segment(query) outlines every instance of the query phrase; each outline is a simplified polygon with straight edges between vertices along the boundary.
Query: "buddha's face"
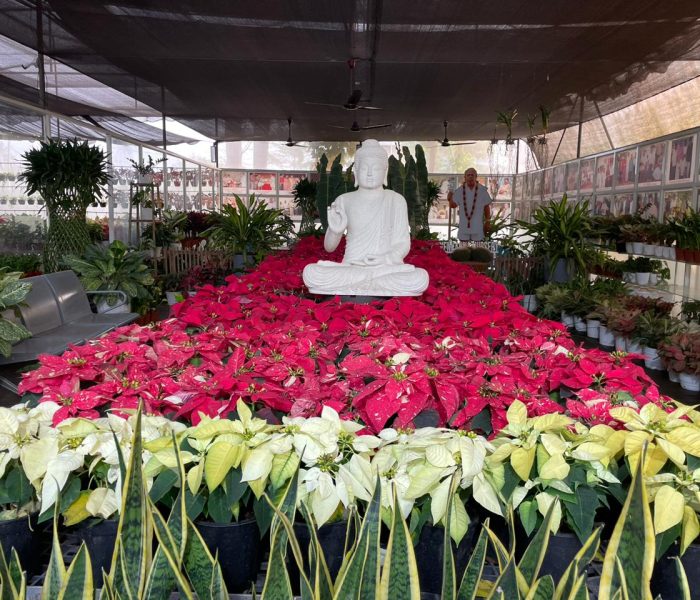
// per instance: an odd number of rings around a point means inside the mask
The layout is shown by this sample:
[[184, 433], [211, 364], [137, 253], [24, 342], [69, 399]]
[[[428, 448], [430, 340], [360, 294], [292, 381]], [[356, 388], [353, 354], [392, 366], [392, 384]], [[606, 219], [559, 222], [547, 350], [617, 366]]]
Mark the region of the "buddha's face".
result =
[[366, 156], [355, 163], [354, 170], [354, 175], [358, 185], [362, 189], [374, 189], [381, 188], [385, 180], [388, 166], [387, 161], [379, 157]]

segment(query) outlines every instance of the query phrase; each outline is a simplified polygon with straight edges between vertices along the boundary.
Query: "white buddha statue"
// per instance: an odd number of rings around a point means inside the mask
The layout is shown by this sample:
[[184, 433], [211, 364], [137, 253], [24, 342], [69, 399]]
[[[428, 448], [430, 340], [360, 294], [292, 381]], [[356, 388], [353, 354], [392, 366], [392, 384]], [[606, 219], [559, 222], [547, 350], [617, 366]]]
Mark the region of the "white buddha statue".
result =
[[355, 154], [354, 174], [359, 190], [340, 195], [328, 209], [328, 226], [323, 245], [328, 252], [335, 250], [346, 232], [346, 247], [342, 263], [322, 260], [306, 266], [303, 272], [303, 279], [310, 292], [318, 294], [353, 296], [418, 296], [428, 287], [429, 277], [427, 271], [402, 262], [411, 248], [410, 231], [406, 201], [400, 194], [383, 187], [388, 167], [388, 156], [376, 140], [365, 140]]

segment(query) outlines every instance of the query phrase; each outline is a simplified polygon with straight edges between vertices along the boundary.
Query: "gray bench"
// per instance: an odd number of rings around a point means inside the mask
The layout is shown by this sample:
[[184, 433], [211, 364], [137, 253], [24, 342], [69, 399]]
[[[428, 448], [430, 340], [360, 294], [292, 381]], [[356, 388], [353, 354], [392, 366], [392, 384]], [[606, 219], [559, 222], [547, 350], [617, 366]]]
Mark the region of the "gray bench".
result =
[[[32, 338], [18, 342], [12, 348], [12, 355], [7, 358], [0, 356], [0, 366], [35, 361], [39, 354], [61, 354], [70, 344], [79, 344], [102, 335], [118, 327], [132, 322], [138, 318], [138, 313], [124, 312], [114, 312], [127, 304], [127, 295], [120, 291], [85, 291], [74, 271], [63, 271], [49, 274], [32, 277], [23, 280], [32, 284], [32, 288], [24, 302], [24, 306], [20, 306], [21, 321], [10, 311], [5, 311], [4, 317], [21, 323], [32, 333]], [[87, 295], [118, 296], [119, 302], [106, 313], [93, 313]], [[9, 382], [5, 379], [1, 382], [7, 387]]]

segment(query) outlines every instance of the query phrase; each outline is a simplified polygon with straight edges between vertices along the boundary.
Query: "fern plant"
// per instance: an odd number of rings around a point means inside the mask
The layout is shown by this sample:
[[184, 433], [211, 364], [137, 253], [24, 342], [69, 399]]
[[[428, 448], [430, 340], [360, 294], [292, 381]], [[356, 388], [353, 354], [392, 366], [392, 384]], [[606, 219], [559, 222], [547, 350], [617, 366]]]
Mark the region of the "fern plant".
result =
[[31, 284], [20, 279], [22, 272], [10, 272], [0, 269], [0, 354], [7, 358], [11, 355], [12, 345], [23, 339], [31, 337], [31, 333], [22, 325], [3, 317], [5, 311], [16, 311], [18, 305], [24, 301], [31, 289]]

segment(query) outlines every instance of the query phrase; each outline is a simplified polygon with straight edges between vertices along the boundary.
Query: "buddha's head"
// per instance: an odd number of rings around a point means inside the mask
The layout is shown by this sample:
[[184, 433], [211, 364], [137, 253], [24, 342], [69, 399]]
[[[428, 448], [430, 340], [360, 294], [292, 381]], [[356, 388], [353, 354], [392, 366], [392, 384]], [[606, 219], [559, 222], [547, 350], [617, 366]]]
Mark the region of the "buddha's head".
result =
[[355, 179], [360, 189], [377, 189], [382, 187], [386, 177], [388, 166], [388, 156], [386, 152], [379, 144], [377, 140], [370, 139], [362, 142], [362, 145], [356, 150], [355, 157], [355, 161], [353, 170]]

